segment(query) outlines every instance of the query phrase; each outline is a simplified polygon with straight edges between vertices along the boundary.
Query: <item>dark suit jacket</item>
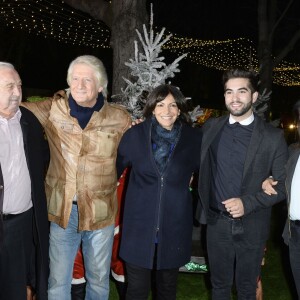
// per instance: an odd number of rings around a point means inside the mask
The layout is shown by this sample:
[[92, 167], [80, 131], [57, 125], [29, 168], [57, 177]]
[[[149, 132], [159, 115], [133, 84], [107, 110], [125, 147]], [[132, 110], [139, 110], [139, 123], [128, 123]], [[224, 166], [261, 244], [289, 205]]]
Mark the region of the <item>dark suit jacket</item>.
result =
[[[45, 166], [46, 160], [43, 153], [47, 153], [47, 144], [44, 138], [42, 128], [35, 116], [28, 110], [26, 108], [20, 107], [22, 114], [20, 122], [23, 134], [24, 146], [26, 158], [30, 175], [31, 181], [32, 196], [34, 215], [34, 225], [33, 232], [36, 246], [35, 261], [35, 265], [37, 297], [39, 299], [47, 299], [47, 292], [48, 270], [49, 263], [48, 259], [49, 243], [49, 227], [47, 213], [46, 197], [44, 188]], [[0, 220], [0, 232], [2, 228], [3, 224]], [[2, 212], [2, 205], [0, 209]]]
[[[285, 172], [284, 167], [287, 160], [288, 152], [286, 143], [282, 131], [265, 122], [260, 117], [255, 116], [253, 132], [248, 149], [244, 166], [242, 182], [242, 191], [241, 195], [235, 195], [243, 201], [245, 214], [243, 218], [244, 231], [248, 239], [256, 242], [266, 240], [269, 232], [269, 225], [272, 205], [284, 199], [285, 199], [285, 186], [284, 188]], [[204, 215], [204, 220], [206, 220], [209, 207], [209, 203], [211, 180], [211, 171], [214, 166], [209, 154], [209, 149], [216, 136], [220, 131], [228, 120], [228, 116], [224, 116], [216, 119], [211, 119], [205, 123], [202, 129], [203, 131], [199, 183], [199, 193]], [[278, 194], [269, 196], [262, 191], [262, 182], [271, 175], [273, 178], [279, 182], [276, 188]]]
[[[3, 175], [2, 173], [1, 164], [0, 166], [0, 215], [2, 212], [3, 205], [4, 189]], [[2, 216], [0, 216], [0, 249], [1, 251], [1, 247], [3, 240], [3, 233], [2, 220]]]
[[[297, 145], [297, 146], [290, 150], [290, 154], [289, 159], [286, 165], [286, 189], [288, 208], [290, 204], [291, 186], [294, 174], [295, 169], [297, 164], [300, 153], [300, 145]], [[283, 232], [283, 236], [284, 240], [287, 245], [289, 244], [290, 235], [289, 220], [289, 216], [287, 216], [287, 221]]]

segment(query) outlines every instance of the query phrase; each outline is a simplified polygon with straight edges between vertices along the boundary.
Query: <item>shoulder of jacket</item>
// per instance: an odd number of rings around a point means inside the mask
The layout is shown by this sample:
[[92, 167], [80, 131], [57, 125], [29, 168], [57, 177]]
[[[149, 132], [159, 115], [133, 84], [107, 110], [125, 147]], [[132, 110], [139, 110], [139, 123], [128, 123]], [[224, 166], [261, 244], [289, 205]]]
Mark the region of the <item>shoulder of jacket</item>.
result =
[[63, 98], [63, 99], [67, 99], [67, 91], [65, 90], [60, 90], [56, 92], [53, 96], [53, 100], [57, 100]]
[[280, 128], [275, 127], [271, 124], [267, 122], [262, 119], [259, 120], [259, 121], [262, 127], [264, 127], [265, 130], [267, 134], [276, 135], [281, 135], [283, 134], [283, 130]]
[[27, 108], [26, 107], [20, 106], [20, 110], [22, 114], [22, 117], [20, 117], [29, 121], [30, 119], [38, 122], [38, 121], [34, 114]]
[[223, 116], [219, 117], [214, 117], [210, 118], [207, 120], [205, 122], [202, 127], [205, 129], [206, 128], [208, 128], [216, 124], [217, 123], [224, 121], [226, 120], [224, 119], [228, 119], [228, 116]]

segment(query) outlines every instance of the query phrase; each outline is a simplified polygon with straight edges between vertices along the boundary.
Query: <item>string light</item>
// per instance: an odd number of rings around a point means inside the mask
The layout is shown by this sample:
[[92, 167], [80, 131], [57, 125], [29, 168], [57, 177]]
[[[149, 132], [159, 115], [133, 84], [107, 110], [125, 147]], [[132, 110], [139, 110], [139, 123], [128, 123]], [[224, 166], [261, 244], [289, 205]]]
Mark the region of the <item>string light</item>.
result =
[[[57, 40], [64, 43], [76, 45], [82, 45], [94, 48], [109, 48], [110, 32], [109, 28], [103, 22], [94, 19], [87, 14], [77, 10], [73, 9], [62, 1], [56, 0], [51, 1], [43, 0], [2, 0], [0, 7], [0, 22], [12, 28], [23, 30], [29, 33]], [[171, 38], [164, 46], [165, 49], [180, 55], [187, 53], [190, 60], [195, 63], [200, 65], [219, 70], [224, 70], [235, 66], [242, 67], [251, 67], [258, 71], [258, 63], [256, 47], [254, 43], [250, 40], [245, 38], [221, 40], [202, 40], [184, 37], [174, 34]], [[286, 61], [282, 61], [273, 71], [273, 80], [274, 84], [285, 86], [300, 86], [300, 65]]]
[[0, 9], [0, 21], [10, 27], [26, 31], [47, 38], [52, 38], [65, 43], [76, 45], [82, 45], [94, 48], [98, 47], [105, 48], [109, 48], [110, 31], [106, 25], [102, 22], [94, 19], [83, 12], [72, 9], [62, 1], [32, 0], [3, 0]]
[[[252, 41], [246, 38], [230, 39], [221, 41], [217, 40], [201, 40], [183, 37], [173, 34], [170, 40], [166, 43], [164, 48], [176, 53], [181, 56], [184, 52], [188, 54], [188, 58], [194, 63], [219, 70], [225, 70], [234, 67], [252, 68], [257, 71], [259, 65], [257, 55], [256, 47]], [[283, 61], [273, 70], [273, 83], [282, 86], [300, 86], [300, 66], [299, 64]]]

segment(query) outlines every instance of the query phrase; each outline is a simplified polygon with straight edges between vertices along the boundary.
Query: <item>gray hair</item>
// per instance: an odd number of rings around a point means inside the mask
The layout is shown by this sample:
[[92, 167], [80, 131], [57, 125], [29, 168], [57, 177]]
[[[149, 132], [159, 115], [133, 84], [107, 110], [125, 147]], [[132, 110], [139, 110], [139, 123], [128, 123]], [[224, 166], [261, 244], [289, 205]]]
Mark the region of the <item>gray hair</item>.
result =
[[5, 68], [9, 68], [15, 70], [15, 68], [11, 63], [5, 62], [0, 62], [0, 69]]
[[105, 99], [106, 97], [107, 99], [107, 88], [108, 82], [106, 70], [101, 60], [94, 56], [90, 55], [84, 55], [78, 57], [71, 62], [68, 69], [67, 76], [67, 81], [70, 87], [72, 73], [73, 71], [74, 65], [79, 64], [85, 64], [92, 68], [94, 72], [94, 74], [97, 80], [98, 88], [102, 87], [103, 88], [102, 93]]

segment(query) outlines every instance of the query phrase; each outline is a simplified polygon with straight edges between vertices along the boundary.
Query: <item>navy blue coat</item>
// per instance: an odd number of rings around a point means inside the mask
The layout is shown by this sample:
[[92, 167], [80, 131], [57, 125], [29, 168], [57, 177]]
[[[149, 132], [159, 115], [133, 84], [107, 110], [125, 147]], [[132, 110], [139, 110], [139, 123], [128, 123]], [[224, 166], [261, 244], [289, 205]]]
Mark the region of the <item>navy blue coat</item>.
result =
[[127, 262], [145, 268], [152, 269], [156, 238], [158, 235], [157, 260], [157, 269], [168, 269], [180, 267], [190, 260], [191, 250], [193, 220], [192, 197], [188, 187], [192, 174], [199, 171], [201, 139], [201, 134], [199, 130], [183, 124], [180, 131], [180, 137], [171, 154], [164, 172], [161, 176], [152, 153], [151, 136], [151, 120], [149, 119], [144, 122], [133, 127], [126, 132], [121, 140], [118, 151], [117, 164], [119, 176], [126, 167], [131, 167], [130, 176], [125, 201], [120, 256]]

